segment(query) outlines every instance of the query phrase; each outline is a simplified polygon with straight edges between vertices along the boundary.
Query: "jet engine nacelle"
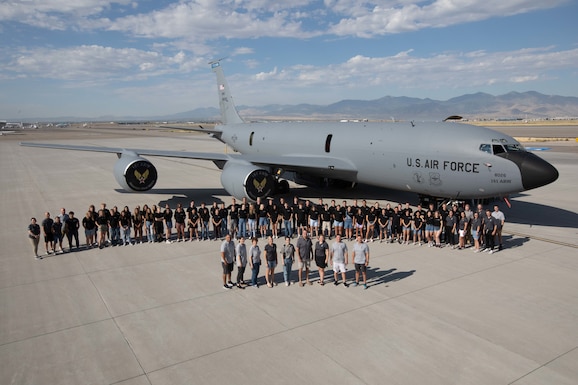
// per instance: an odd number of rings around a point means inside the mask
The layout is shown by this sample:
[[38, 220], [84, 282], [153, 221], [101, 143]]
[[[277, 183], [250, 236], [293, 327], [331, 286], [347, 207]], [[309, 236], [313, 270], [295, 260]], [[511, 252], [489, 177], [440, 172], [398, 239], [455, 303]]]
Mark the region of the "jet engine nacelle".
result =
[[221, 181], [222, 185], [229, 194], [239, 199], [245, 197], [254, 201], [259, 197], [263, 198], [274, 194], [275, 190], [276, 181], [269, 171], [261, 168], [250, 163], [234, 161], [228, 161], [223, 168], [221, 175]]
[[152, 163], [132, 152], [123, 152], [114, 166], [114, 176], [119, 185], [128, 191], [132, 191], [141, 192], [150, 190], [156, 183], [158, 175], [156, 169]]

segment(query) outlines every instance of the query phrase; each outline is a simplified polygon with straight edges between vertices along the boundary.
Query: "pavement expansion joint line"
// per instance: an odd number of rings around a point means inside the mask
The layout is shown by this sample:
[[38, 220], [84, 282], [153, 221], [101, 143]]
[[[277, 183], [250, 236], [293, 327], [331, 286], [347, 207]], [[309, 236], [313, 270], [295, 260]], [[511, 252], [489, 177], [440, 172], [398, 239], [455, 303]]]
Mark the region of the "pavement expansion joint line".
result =
[[562, 246], [574, 248], [578, 248], [578, 245], [561, 241], [558, 241], [550, 239], [522, 233], [509, 231], [507, 234], [523, 237], [540, 241], [554, 244]]
[[522, 376], [511, 382], [507, 385], [514, 385], [519, 381], [523, 379], [541, 369], [547, 366], [558, 359], [578, 349], [578, 346], [577, 346], [557, 356], [549, 361], [545, 363], [540, 365]]

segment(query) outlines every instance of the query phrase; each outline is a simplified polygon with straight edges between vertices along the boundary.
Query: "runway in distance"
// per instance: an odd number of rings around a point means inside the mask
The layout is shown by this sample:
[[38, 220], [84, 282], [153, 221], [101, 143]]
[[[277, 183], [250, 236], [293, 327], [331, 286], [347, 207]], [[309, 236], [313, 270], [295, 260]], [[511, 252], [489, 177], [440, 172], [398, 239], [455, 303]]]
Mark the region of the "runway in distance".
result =
[[528, 151], [512, 137], [488, 128], [452, 122], [415, 123], [411, 122], [307, 122], [245, 123], [238, 114], [219, 60], [209, 63], [216, 75], [222, 123], [213, 129], [186, 128], [190, 130], [205, 132], [234, 149], [236, 153], [231, 154], [122, 148], [24, 142], [22, 146], [115, 153], [120, 157], [114, 167], [113, 173], [118, 183], [126, 190], [140, 192], [150, 190], [156, 183], [158, 172], [154, 165], [142, 156], [155, 156], [211, 160], [222, 170], [221, 184], [229, 194], [240, 199], [246, 197], [251, 200], [289, 192], [289, 179], [299, 184], [350, 186], [360, 183], [391, 189], [418, 193], [421, 198], [470, 199], [501, 197], [550, 184], [558, 178], [558, 171], [548, 162]]

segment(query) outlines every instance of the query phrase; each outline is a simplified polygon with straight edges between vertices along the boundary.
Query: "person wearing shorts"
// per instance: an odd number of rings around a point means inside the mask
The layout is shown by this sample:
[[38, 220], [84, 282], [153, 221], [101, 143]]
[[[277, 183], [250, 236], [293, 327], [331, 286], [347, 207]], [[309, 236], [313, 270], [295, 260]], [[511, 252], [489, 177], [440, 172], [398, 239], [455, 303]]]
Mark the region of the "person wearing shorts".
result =
[[319, 236], [319, 212], [316, 207], [315, 205], [312, 205], [309, 212], [309, 225], [311, 233], [311, 235], [315, 234], [315, 236]]
[[[52, 227], [54, 222], [50, 216], [50, 212], [46, 212], [45, 217], [42, 222], [41, 225], [43, 231], [46, 251], [47, 256], [54, 251], [54, 239], [52, 231]], [[50, 248], [52, 250], [49, 250], [49, 246]]]
[[330, 252], [330, 261], [332, 261], [333, 268], [334, 274], [334, 284], [336, 287], [339, 283], [339, 272], [341, 274], [345, 288], [349, 286], [346, 281], [346, 266], [348, 262], [348, 252], [347, 245], [341, 241], [341, 236], [337, 235], [334, 243], [332, 244]]
[[267, 286], [271, 288], [276, 285], [274, 278], [274, 271], [277, 265], [277, 250], [276, 245], [273, 241], [272, 235], [267, 237], [268, 242], [266, 246], [265, 244], [264, 250], [267, 264], [266, 277]]
[[[62, 231], [63, 227], [59, 216], [55, 216], [52, 229], [54, 246], [54, 251], [56, 255], [57, 251], [56, 249], [58, 245], [60, 248], [61, 253], [64, 253], [62, 245], [63, 239], [63, 233]], [[68, 214], [66, 217], [68, 218]]]
[[310, 263], [313, 255], [313, 247], [311, 239], [308, 236], [307, 230], [304, 229], [302, 232], [302, 236], [298, 238], [296, 246], [297, 255], [298, 263], [298, 272], [299, 284], [302, 288], [304, 285], [302, 281], [303, 269], [305, 269], [305, 277], [307, 284], [311, 285], [309, 278]]
[[231, 235], [227, 234], [220, 248], [222, 270], [223, 270], [222, 276], [224, 289], [230, 289], [234, 286], [231, 280], [231, 274], [233, 270], [234, 266], [235, 256], [235, 244], [231, 239]]
[[481, 230], [482, 224], [482, 218], [479, 217], [479, 213], [477, 211], [473, 213], [473, 218], [471, 222], [471, 231], [472, 237], [474, 241], [474, 250], [472, 250], [476, 253], [480, 251], [480, 236], [482, 232]]
[[85, 216], [82, 221], [82, 226], [83, 226], [85, 230], [85, 234], [86, 242], [88, 248], [92, 248], [95, 241], [96, 229], [96, 224], [90, 212], [87, 212]]
[[357, 286], [359, 284], [360, 274], [361, 273], [363, 280], [363, 285], [364, 289], [368, 289], [367, 282], [367, 274], [366, 272], [369, 261], [369, 248], [367, 244], [362, 242], [361, 235], [358, 235], [354, 244], [351, 256], [355, 265], [355, 281], [353, 286]]

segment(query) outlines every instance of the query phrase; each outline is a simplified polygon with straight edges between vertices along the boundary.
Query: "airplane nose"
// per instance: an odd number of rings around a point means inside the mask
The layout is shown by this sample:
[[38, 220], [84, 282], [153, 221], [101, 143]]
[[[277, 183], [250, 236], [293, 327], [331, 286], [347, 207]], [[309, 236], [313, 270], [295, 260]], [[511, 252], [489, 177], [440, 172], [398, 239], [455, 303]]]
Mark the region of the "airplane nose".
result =
[[522, 183], [525, 190], [528, 190], [546, 185], [553, 182], [558, 178], [559, 174], [556, 168], [546, 161], [534, 154], [529, 152], [507, 152], [506, 158], [512, 161], [519, 167], [521, 173]]

